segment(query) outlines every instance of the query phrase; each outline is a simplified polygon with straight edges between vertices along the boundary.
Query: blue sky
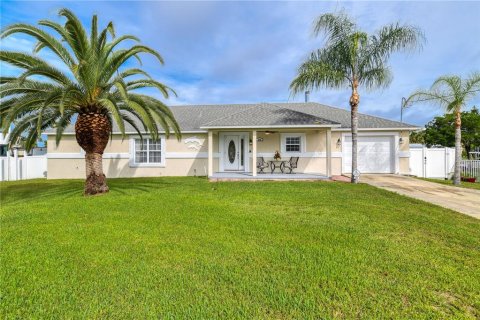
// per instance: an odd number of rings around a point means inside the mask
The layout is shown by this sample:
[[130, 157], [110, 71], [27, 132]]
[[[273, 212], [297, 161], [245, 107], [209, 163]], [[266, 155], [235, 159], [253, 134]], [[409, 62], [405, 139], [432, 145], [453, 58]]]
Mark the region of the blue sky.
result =
[[[303, 95], [291, 97], [288, 87], [299, 65], [311, 51], [322, 46], [322, 39], [311, 37], [312, 22], [318, 15], [343, 9], [356, 18], [360, 27], [371, 33], [383, 25], [396, 22], [418, 26], [425, 34], [427, 42], [421, 52], [408, 54], [398, 53], [391, 58], [390, 63], [395, 78], [389, 88], [371, 92], [361, 89], [360, 111], [396, 120], [399, 119], [401, 98], [420, 88], [428, 88], [435, 78], [444, 74], [457, 74], [466, 77], [471, 71], [480, 70], [480, 2], [441, 1], [411, 2], [372, 2], [368, 1], [350, 2], [335, 1], [295, 2], [274, 1], [270, 2], [211, 2], [203, 1], [187, 2], [131, 1], [1, 1], [1, 27], [18, 22], [35, 23], [41, 19], [59, 20], [55, 12], [64, 6], [76, 12], [88, 26], [93, 13], [98, 14], [102, 25], [111, 20], [115, 23], [117, 34], [132, 34], [140, 37], [143, 42], [159, 51], [167, 62], [163, 67], [153, 59], [145, 58], [144, 67], [157, 79], [174, 88], [179, 97], [169, 99], [166, 104], [199, 104], [304, 101]], [[434, 106], [417, 104], [404, 112], [404, 121], [421, 126], [444, 111]], [[349, 91], [322, 89], [311, 94], [311, 100], [348, 109]], [[2, 49], [11, 50], [30, 51], [35, 41], [31, 38], [15, 35], [1, 41]], [[10, 74], [18, 71], [8, 66], [1, 65], [1, 74]], [[43, 57], [54, 62], [54, 56], [44, 52]], [[470, 103], [480, 106], [480, 97]]]

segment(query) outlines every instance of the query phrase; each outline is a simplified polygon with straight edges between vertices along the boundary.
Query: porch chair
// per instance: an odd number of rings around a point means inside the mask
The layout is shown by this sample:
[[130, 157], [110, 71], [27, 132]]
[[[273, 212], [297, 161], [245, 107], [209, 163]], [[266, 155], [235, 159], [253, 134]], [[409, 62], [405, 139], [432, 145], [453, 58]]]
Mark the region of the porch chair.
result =
[[284, 170], [285, 168], [289, 170], [288, 174], [292, 174], [293, 170], [297, 168], [297, 164], [298, 164], [299, 157], [291, 157], [290, 160], [285, 162], [284, 165]]
[[257, 163], [256, 168], [260, 170], [259, 173], [266, 173], [262, 170], [269, 167], [269, 165], [264, 159], [264, 157], [257, 157]]

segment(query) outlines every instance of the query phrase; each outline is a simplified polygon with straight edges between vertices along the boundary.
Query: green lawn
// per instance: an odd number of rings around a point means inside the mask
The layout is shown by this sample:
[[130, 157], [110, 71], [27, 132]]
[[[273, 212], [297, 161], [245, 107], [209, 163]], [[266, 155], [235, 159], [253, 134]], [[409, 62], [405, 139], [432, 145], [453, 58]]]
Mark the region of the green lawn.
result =
[[[475, 189], [480, 190], [480, 183], [461, 182], [459, 186], [456, 187], [459, 187], [471, 189]], [[451, 180], [438, 179], [426, 178], [418, 178], [420, 179], [441, 184], [454, 186]]]
[[369, 186], [327, 182], [244, 182], [208, 183], [204, 178], [159, 178], [155, 179], [110, 179], [111, 192], [105, 196], [85, 198], [81, 195], [82, 181], [37, 181], [1, 183], [0, 317], [21, 319], [76, 318], [144, 319], [150, 318], [201, 319], [305, 319], [331, 318], [476, 319], [480, 318], [480, 221], [445, 209]]

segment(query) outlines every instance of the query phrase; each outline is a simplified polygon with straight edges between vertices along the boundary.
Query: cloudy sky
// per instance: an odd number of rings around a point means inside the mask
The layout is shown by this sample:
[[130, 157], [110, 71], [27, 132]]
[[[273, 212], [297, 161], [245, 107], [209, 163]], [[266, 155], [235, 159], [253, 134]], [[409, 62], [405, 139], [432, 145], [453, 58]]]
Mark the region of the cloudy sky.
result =
[[[182, 104], [204, 104], [303, 101], [303, 95], [292, 97], [289, 91], [289, 85], [299, 65], [311, 51], [322, 46], [322, 39], [313, 37], [311, 32], [312, 22], [318, 15], [329, 12], [347, 11], [356, 19], [360, 27], [368, 32], [373, 32], [383, 25], [395, 22], [414, 25], [422, 29], [428, 41], [421, 52], [408, 54], [398, 53], [389, 61], [395, 77], [389, 88], [374, 92], [361, 91], [361, 112], [399, 120], [401, 98], [420, 88], [428, 88], [435, 78], [444, 74], [455, 74], [466, 76], [474, 70], [480, 70], [480, 2], [441, 1], [410, 2], [369, 2], [317, 1], [313, 2], [263, 1], [250, 2], [238, 1], [211, 2], [207, 1], [182, 2], [138, 1], [9, 1], [1, 0], [1, 28], [11, 23], [24, 22], [33, 24], [42, 19], [60, 20], [56, 13], [59, 8], [66, 7], [74, 11], [88, 26], [92, 14], [98, 14], [101, 23], [114, 22], [117, 34], [132, 34], [140, 37], [143, 42], [159, 51], [167, 62], [163, 67], [151, 58], [145, 58], [144, 66], [152, 75], [175, 89], [179, 96], [166, 102], [171, 105]], [[310, 100], [348, 109], [349, 91], [343, 91], [322, 89], [312, 93]], [[404, 121], [420, 125], [424, 124], [444, 111], [433, 106], [427, 106], [418, 104], [405, 111]], [[0, 44], [3, 50], [30, 51], [35, 42], [31, 38], [15, 35], [2, 40]], [[19, 71], [1, 64], [1, 74], [11, 74]], [[44, 58], [54, 62], [54, 57], [44, 52]], [[470, 104], [480, 105], [480, 97]]]

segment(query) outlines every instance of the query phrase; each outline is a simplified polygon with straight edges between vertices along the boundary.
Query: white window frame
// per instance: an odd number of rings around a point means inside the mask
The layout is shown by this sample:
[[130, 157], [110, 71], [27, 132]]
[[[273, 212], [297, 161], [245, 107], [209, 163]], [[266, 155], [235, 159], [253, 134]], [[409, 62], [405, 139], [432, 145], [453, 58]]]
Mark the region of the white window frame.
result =
[[[141, 137], [139, 136], [132, 136], [134, 137], [130, 137], [130, 148], [129, 152], [130, 158], [130, 162], [129, 160], [130, 167], [165, 167], [166, 161], [165, 162], [166, 156], [166, 151], [165, 153], [166, 145], [166, 141], [164, 136], [160, 136], [159, 138], [161, 146], [160, 145], [161, 158], [161, 162], [151, 163], [136, 163], [135, 160], [135, 155], [136, 151], [135, 149], [136, 139], [141, 139]], [[143, 137], [143, 139], [146, 139], [151, 140], [151, 137]], [[147, 149], [147, 155], [148, 153], [148, 147]]]
[[[305, 133], [281, 133], [280, 137], [281, 141], [281, 153], [284, 153], [290, 155], [299, 155], [306, 152], [306, 137]], [[300, 139], [300, 150], [298, 151], [286, 151], [286, 139], [289, 138], [295, 138], [297, 137], [301, 138]]]

